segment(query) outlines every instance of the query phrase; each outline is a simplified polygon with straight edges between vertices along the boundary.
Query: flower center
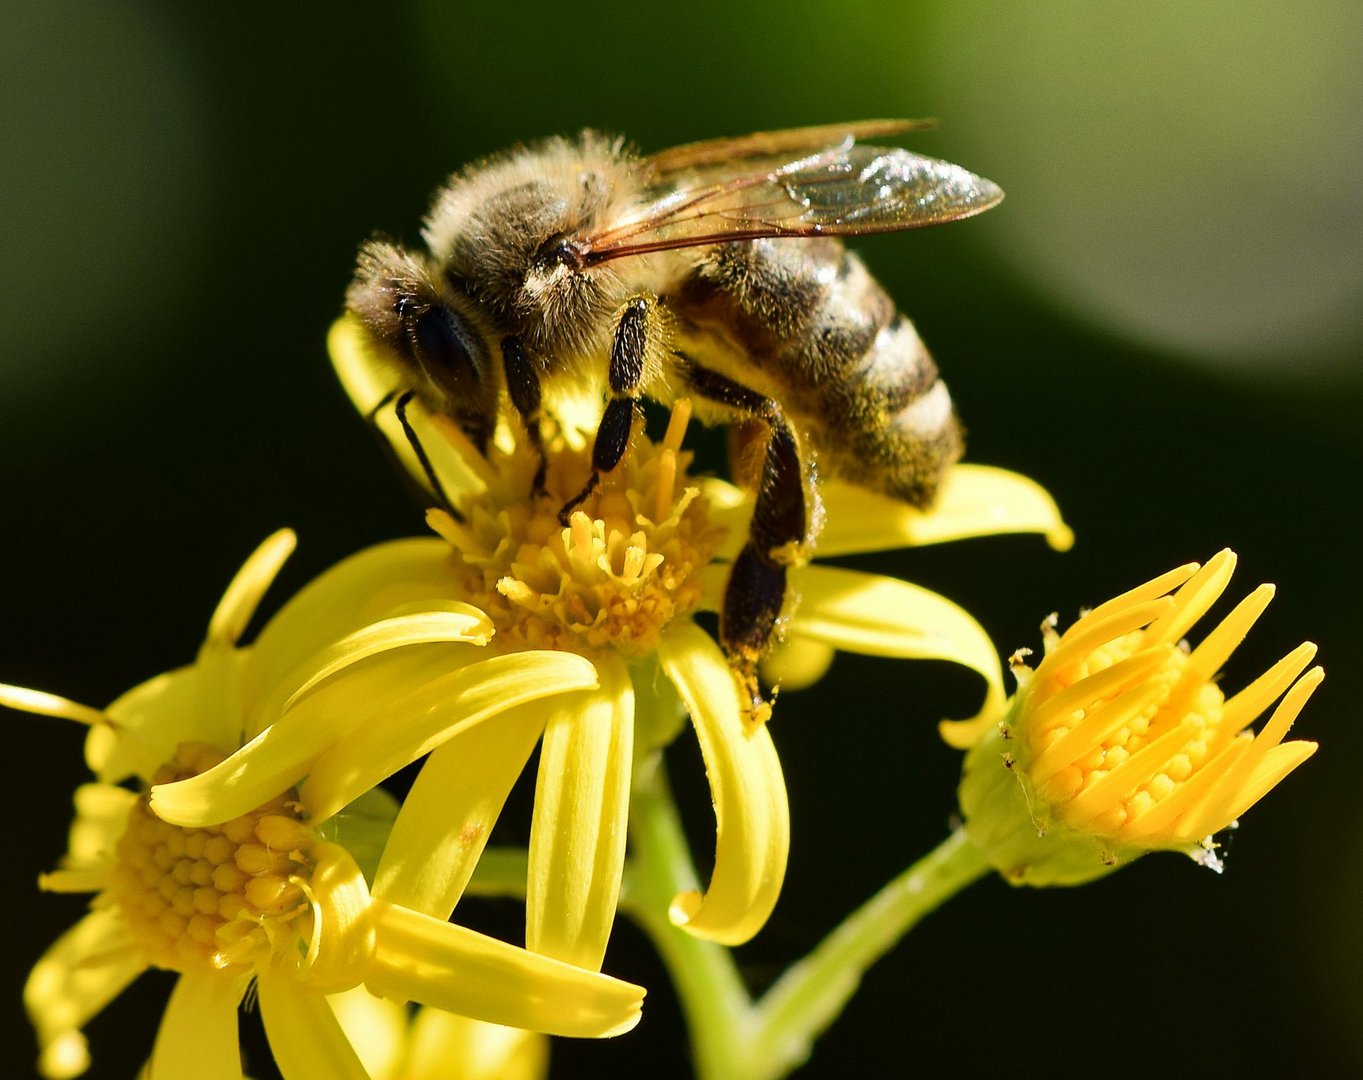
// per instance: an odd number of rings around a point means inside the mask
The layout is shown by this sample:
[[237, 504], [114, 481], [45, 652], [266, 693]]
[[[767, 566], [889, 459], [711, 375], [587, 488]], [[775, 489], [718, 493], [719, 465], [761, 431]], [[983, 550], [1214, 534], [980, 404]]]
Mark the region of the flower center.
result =
[[[288, 795], [281, 795], [250, 813], [208, 828], [184, 828], [162, 821], [150, 811], [146, 795], [135, 803], [118, 844], [113, 874], [105, 892], [119, 907], [132, 934], [145, 950], [150, 965], [183, 972], [205, 966], [216, 969], [255, 962], [302, 936], [305, 941], [312, 914], [305, 887], [312, 867], [311, 847], [318, 838], [293, 812]], [[158, 771], [154, 783], [166, 783], [199, 774], [228, 756], [203, 742], [178, 746], [174, 759]]]
[[[1038, 696], [1030, 702], [1026, 728], [1032, 760], [1031, 774], [1037, 790], [1066, 824], [1120, 839], [1126, 830], [1191, 779], [1221, 746], [1223, 694], [1189, 668], [1189, 653], [1175, 645], [1159, 645], [1150, 650], [1144, 631], [1137, 630], [1110, 641], [1048, 679], [1044, 664], [1037, 672]], [[1064, 692], [1087, 679], [1089, 687], [1106, 671], [1115, 678], [1109, 690], [1078, 706]], [[1121, 665], [1146, 651], [1136, 688], [1118, 678]], [[1129, 777], [1143, 777], [1138, 786], [1130, 786]]]
[[591, 447], [573, 448], [557, 437], [549, 443], [543, 493], [531, 496], [538, 456], [523, 445], [510, 452], [492, 449], [484, 473], [485, 489], [459, 500], [460, 522], [442, 510], [431, 511], [430, 524], [458, 551], [464, 596], [485, 610], [499, 631], [493, 646], [512, 649], [557, 649], [585, 653], [610, 648], [633, 658], [653, 651], [669, 622], [696, 609], [702, 594], [700, 572], [709, 562], [724, 532], [708, 522], [706, 501], [698, 487], [686, 484], [690, 455], [679, 450], [690, 410], [684, 402], [675, 409], [665, 438], [658, 444], [636, 435], [625, 458], [572, 512], [566, 525], [559, 521], [560, 510], [583, 491], [591, 472]]

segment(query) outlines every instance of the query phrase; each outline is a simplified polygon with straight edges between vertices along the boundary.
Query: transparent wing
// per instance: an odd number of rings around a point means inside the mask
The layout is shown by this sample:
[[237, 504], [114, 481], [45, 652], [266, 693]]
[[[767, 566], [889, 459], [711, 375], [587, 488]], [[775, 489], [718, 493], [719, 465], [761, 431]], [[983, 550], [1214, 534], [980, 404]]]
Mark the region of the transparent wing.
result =
[[791, 160], [790, 154], [759, 155], [709, 164], [708, 150], [691, 153], [692, 163], [661, 179], [635, 211], [598, 234], [574, 238], [573, 246], [586, 263], [681, 247], [766, 237], [842, 236], [901, 230], [948, 222], [980, 213], [998, 203], [1004, 195], [995, 184], [953, 164], [899, 149], [857, 144], [854, 134], [847, 134], [840, 143]]
[[931, 120], [877, 119], [752, 133], [744, 136], [725, 137], [682, 145], [654, 154], [648, 161], [656, 174], [661, 176], [700, 166], [733, 164], [743, 159], [784, 155], [787, 160], [841, 145], [850, 137], [854, 141], [932, 128], [935, 122]]

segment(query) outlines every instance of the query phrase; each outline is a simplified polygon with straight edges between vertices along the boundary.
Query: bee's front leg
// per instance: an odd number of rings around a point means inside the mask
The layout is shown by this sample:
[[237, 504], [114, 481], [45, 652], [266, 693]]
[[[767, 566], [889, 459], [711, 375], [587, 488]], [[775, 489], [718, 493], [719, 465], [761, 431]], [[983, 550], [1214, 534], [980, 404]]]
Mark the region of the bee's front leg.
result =
[[547, 459], [540, 426], [541, 386], [538, 373], [532, 360], [518, 337], [508, 335], [501, 343], [504, 370], [509, 397], [522, 421], [530, 443], [539, 458], [532, 484], [532, 495], [537, 496], [543, 493], [547, 469]]
[[665, 324], [657, 295], [642, 294], [631, 298], [621, 309], [616, 321], [609, 360], [608, 377], [611, 396], [602, 415], [593, 445], [592, 470], [582, 490], [561, 508], [559, 520], [566, 525], [570, 516], [594, 491], [602, 474], [612, 471], [625, 456], [639, 409], [641, 389], [646, 383], [650, 356], [656, 356], [663, 347], [666, 336]]
[[720, 641], [747, 697], [751, 717], [760, 722], [771, 712], [758, 687], [756, 667], [771, 646], [787, 597], [788, 566], [799, 562], [810, 537], [811, 502], [815, 498], [793, 429], [778, 402], [680, 356], [682, 374], [696, 395], [727, 405], [740, 415], [762, 422], [768, 433], [747, 541], [733, 562], [726, 587], [720, 621]]

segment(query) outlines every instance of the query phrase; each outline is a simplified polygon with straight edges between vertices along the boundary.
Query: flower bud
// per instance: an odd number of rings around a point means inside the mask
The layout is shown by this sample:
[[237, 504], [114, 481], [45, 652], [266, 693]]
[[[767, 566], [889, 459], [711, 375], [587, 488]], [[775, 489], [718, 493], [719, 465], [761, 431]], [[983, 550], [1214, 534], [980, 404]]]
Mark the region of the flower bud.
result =
[[[1274, 587], [1265, 584], [1250, 594], [1193, 650], [1182, 638], [1223, 592], [1235, 567], [1235, 554], [1225, 549], [1202, 567], [1190, 563], [1091, 610], [1060, 636], [1053, 618], [1044, 625], [1045, 657], [1033, 671], [1015, 655], [1012, 668], [1020, 686], [1005, 719], [967, 753], [959, 795], [967, 834], [1013, 884], [1068, 885], [1084, 883], [1150, 850], [1179, 850], [1219, 870], [1211, 835], [1229, 826], [1316, 750], [1315, 742], [1281, 740], [1324, 674], [1318, 666], [1302, 674], [1315, 654], [1315, 645], [1304, 643], [1228, 700], [1214, 681], [1220, 669], [1272, 598]], [[1282, 699], [1257, 735], [1248, 726], [1280, 695]]]

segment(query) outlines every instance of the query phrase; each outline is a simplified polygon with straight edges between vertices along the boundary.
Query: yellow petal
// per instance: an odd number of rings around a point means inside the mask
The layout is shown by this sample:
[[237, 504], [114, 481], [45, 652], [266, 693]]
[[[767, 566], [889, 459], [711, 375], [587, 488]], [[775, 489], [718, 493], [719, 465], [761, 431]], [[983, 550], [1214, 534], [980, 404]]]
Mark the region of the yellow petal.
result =
[[360, 983], [366, 974], [375, 949], [374, 919], [368, 886], [357, 864], [345, 849], [335, 844], [318, 842], [313, 849], [315, 865], [308, 877], [306, 890], [313, 910], [312, 935], [304, 962], [304, 976], [309, 985], [327, 993], [348, 989]]
[[[958, 464], [946, 473], [933, 506], [925, 510], [869, 490], [832, 479], [819, 485], [825, 511], [824, 524], [817, 537], [816, 550], [818, 556], [836, 556], [931, 544], [979, 536], [1006, 533], [1042, 533], [1052, 548], [1063, 551], [1073, 545], [1073, 535], [1051, 497], [1039, 484], [1020, 474], [990, 466]], [[753, 506], [751, 496], [730, 497], [714, 503], [710, 519], [729, 530], [718, 554], [725, 558], [735, 557], [746, 538]]]
[[[421, 690], [437, 685], [450, 668], [459, 669], [459, 655], [478, 656], [475, 646], [421, 646], [371, 659], [318, 687], [282, 717], [212, 769], [182, 781], [152, 786], [151, 809], [165, 820], [187, 827], [206, 827], [244, 814], [293, 786], [312, 769], [312, 763], [338, 743], [355, 738], [354, 729], [379, 723], [384, 718], [409, 706], [418, 711], [439, 703], [420, 699]], [[363, 789], [352, 792], [351, 798], [357, 797]]]
[[816, 541], [819, 556], [842, 555], [929, 544], [1002, 533], [1043, 533], [1051, 547], [1062, 552], [1072, 547], [1073, 535], [1049, 494], [1033, 480], [1015, 472], [981, 465], [959, 464], [947, 471], [933, 505], [926, 511], [883, 495], [834, 481], [821, 485], [826, 514], [825, 524]]
[[401, 1080], [541, 1080], [548, 1075], [549, 1039], [537, 1033], [476, 1020], [431, 1008], [421, 1008], [412, 1024], [411, 1047]]
[[588, 660], [575, 654], [550, 651], [532, 651], [493, 657], [455, 671], [402, 700], [352, 733], [341, 743], [330, 746], [313, 764], [299, 794], [308, 813], [316, 820], [324, 819], [367, 789], [441, 744], [459, 729], [473, 725], [513, 707], [558, 693], [595, 687], [596, 671]]
[[237, 1009], [248, 983], [247, 977], [210, 970], [200, 970], [180, 975], [176, 983], [160, 1025], [148, 1067], [149, 1080], [175, 1080], [191, 1076], [199, 1080], [242, 1080], [243, 1075], [238, 1042]]
[[271, 695], [259, 707], [246, 734], [252, 736], [286, 712], [308, 693], [353, 665], [394, 650], [434, 644], [460, 644], [485, 645], [494, 632], [489, 616], [473, 606], [455, 601], [431, 601], [420, 610], [384, 619], [361, 628], [304, 660], [292, 674], [282, 680]]
[[835, 657], [836, 649], [824, 642], [800, 636], [793, 636], [778, 645], [761, 663], [761, 675], [765, 682], [784, 691], [804, 689], [820, 680], [827, 672]]
[[78, 786], [74, 799], [76, 814], [69, 833], [67, 856], [63, 860], [63, 867], [106, 867], [111, 865], [114, 859], [116, 844], [126, 828], [128, 816], [138, 796], [125, 788], [107, 784], [92, 783]]
[[364, 416], [370, 415], [381, 402], [401, 385], [401, 369], [390, 362], [385, 364], [374, 348], [367, 344], [361, 324], [355, 316], [347, 314], [336, 320], [328, 330], [327, 347], [334, 369], [344, 389], [357, 410]]
[[717, 646], [698, 626], [686, 622], [673, 628], [663, 639], [659, 653], [661, 664], [690, 711], [708, 774], [717, 820], [716, 852], [712, 880], [704, 895], [683, 892], [673, 900], [671, 915], [673, 922], [699, 937], [733, 946], [748, 940], [762, 927], [773, 909], [783, 881], [789, 846], [789, 817], [787, 796], [779, 761], [766, 725], [748, 729], [743, 720], [738, 691], [732, 674]]
[[[336, 372], [351, 401], [362, 415], [371, 417], [409, 474], [424, 486], [428, 481], [409, 438], [402, 428], [391, 403], [380, 406], [406, 386], [402, 371], [369, 342], [363, 328], [354, 316], [346, 315], [333, 324], [328, 336], [328, 349]], [[424, 451], [433, 462], [447, 495], [457, 501], [461, 493], [484, 486], [479, 474], [482, 457], [454, 425], [441, 423], [441, 417], [432, 417], [418, 400], [412, 400], [408, 408], [408, 418]]]
[[66, 698], [36, 690], [0, 683], [0, 705], [28, 713], [70, 720], [89, 726], [104, 724], [107, 719], [104, 713]]
[[449, 545], [434, 537], [392, 541], [370, 547], [328, 569], [295, 594], [263, 628], [252, 651], [249, 679], [253, 695], [266, 694], [307, 658], [361, 628], [408, 606], [424, 601], [448, 599], [454, 594], [449, 568], [451, 556]]
[[728, 563], [711, 562], [702, 569], [698, 576], [701, 587], [700, 610], [716, 612], [721, 610], [731, 567]]
[[378, 916], [378, 950], [367, 986], [374, 992], [388, 998], [414, 1001], [477, 1019], [571, 1037], [607, 1037], [625, 1033], [638, 1023], [644, 992], [643, 988], [518, 948], [460, 926], [375, 900]]
[[477, 864], [504, 803], [545, 727], [546, 707], [537, 702], [501, 713], [494, 722], [478, 724], [459, 731], [431, 754], [405, 798], [388, 839], [374, 881], [373, 896], [442, 919], [449, 918]]
[[959, 725], [985, 726], [1000, 714], [1005, 698], [1001, 665], [989, 636], [966, 611], [937, 594], [902, 580], [812, 565], [792, 571], [792, 585], [801, 598], [789, 625], [791, 637], [808, 637], [843, 650], [882, 656], [952, 661], [970, 668], [986, 679], [986, 699], [975, 719], [942, 724], [943, 737], [953, 745], [961, 745], [957, 736], [973, 728]]
[[[368, 1074], [323, 994], [301, 986], [287, 975], [263, 969], [257, 976], [257, 989], [260, 1011], [273, 1058], [284, 1080], [370, 1080]], [[183, 1076], [197, 1075], [186, 1071]]]
[[341, 993], [326, 996], [327, 1002], [369, 1076], [377, 1080], [413, 1080], [401, 1068], [406, 1056], [409, 1026], [408, 1011], [404, 1005], [376, 997], [362, 985]]
[[40, 1051], [40, 1072], [53, 1080], [61, 1080], [84, 1073], [90, 1059], [80, 1029], [125, 989], [147, 967], [133, 945], [120, 914], [107, 908], [91, 912], [58, 938], [36, 962], [23, 988], [24, 1005], [36, 1030]]
[[87, 764], [100, 780], [114, 783], [135, 775], [147, 781], [169, 759], [182, 741], [202, 741], [221, 746], [237, 745], [242, 718], [230, 684], [239, 672], [245, 653], [233, 652], [220, 655], [216, 664], [200, 663], [155, 677], [123, 694], [105, 710], [110, 722], [92, 727], [87, 737], [85, 751]]
[[231, 648], [239, 640], [264, 594], [296, 546], [296, 536], [291, 529], [281, 529], [265, 540], [248, 559], [232, 580], [211, 619], [205, 642], [207, 648]]
[[624, 862], [634, 731], [634, 693], [628, 670], [620, 659], [612, 656], [597, 665], [601, 689], [559, 698], [548, 718], [541, 751], [529, 848], [526, 945], [528, 949], [592, 970], [600, 969], [615, 916]]

